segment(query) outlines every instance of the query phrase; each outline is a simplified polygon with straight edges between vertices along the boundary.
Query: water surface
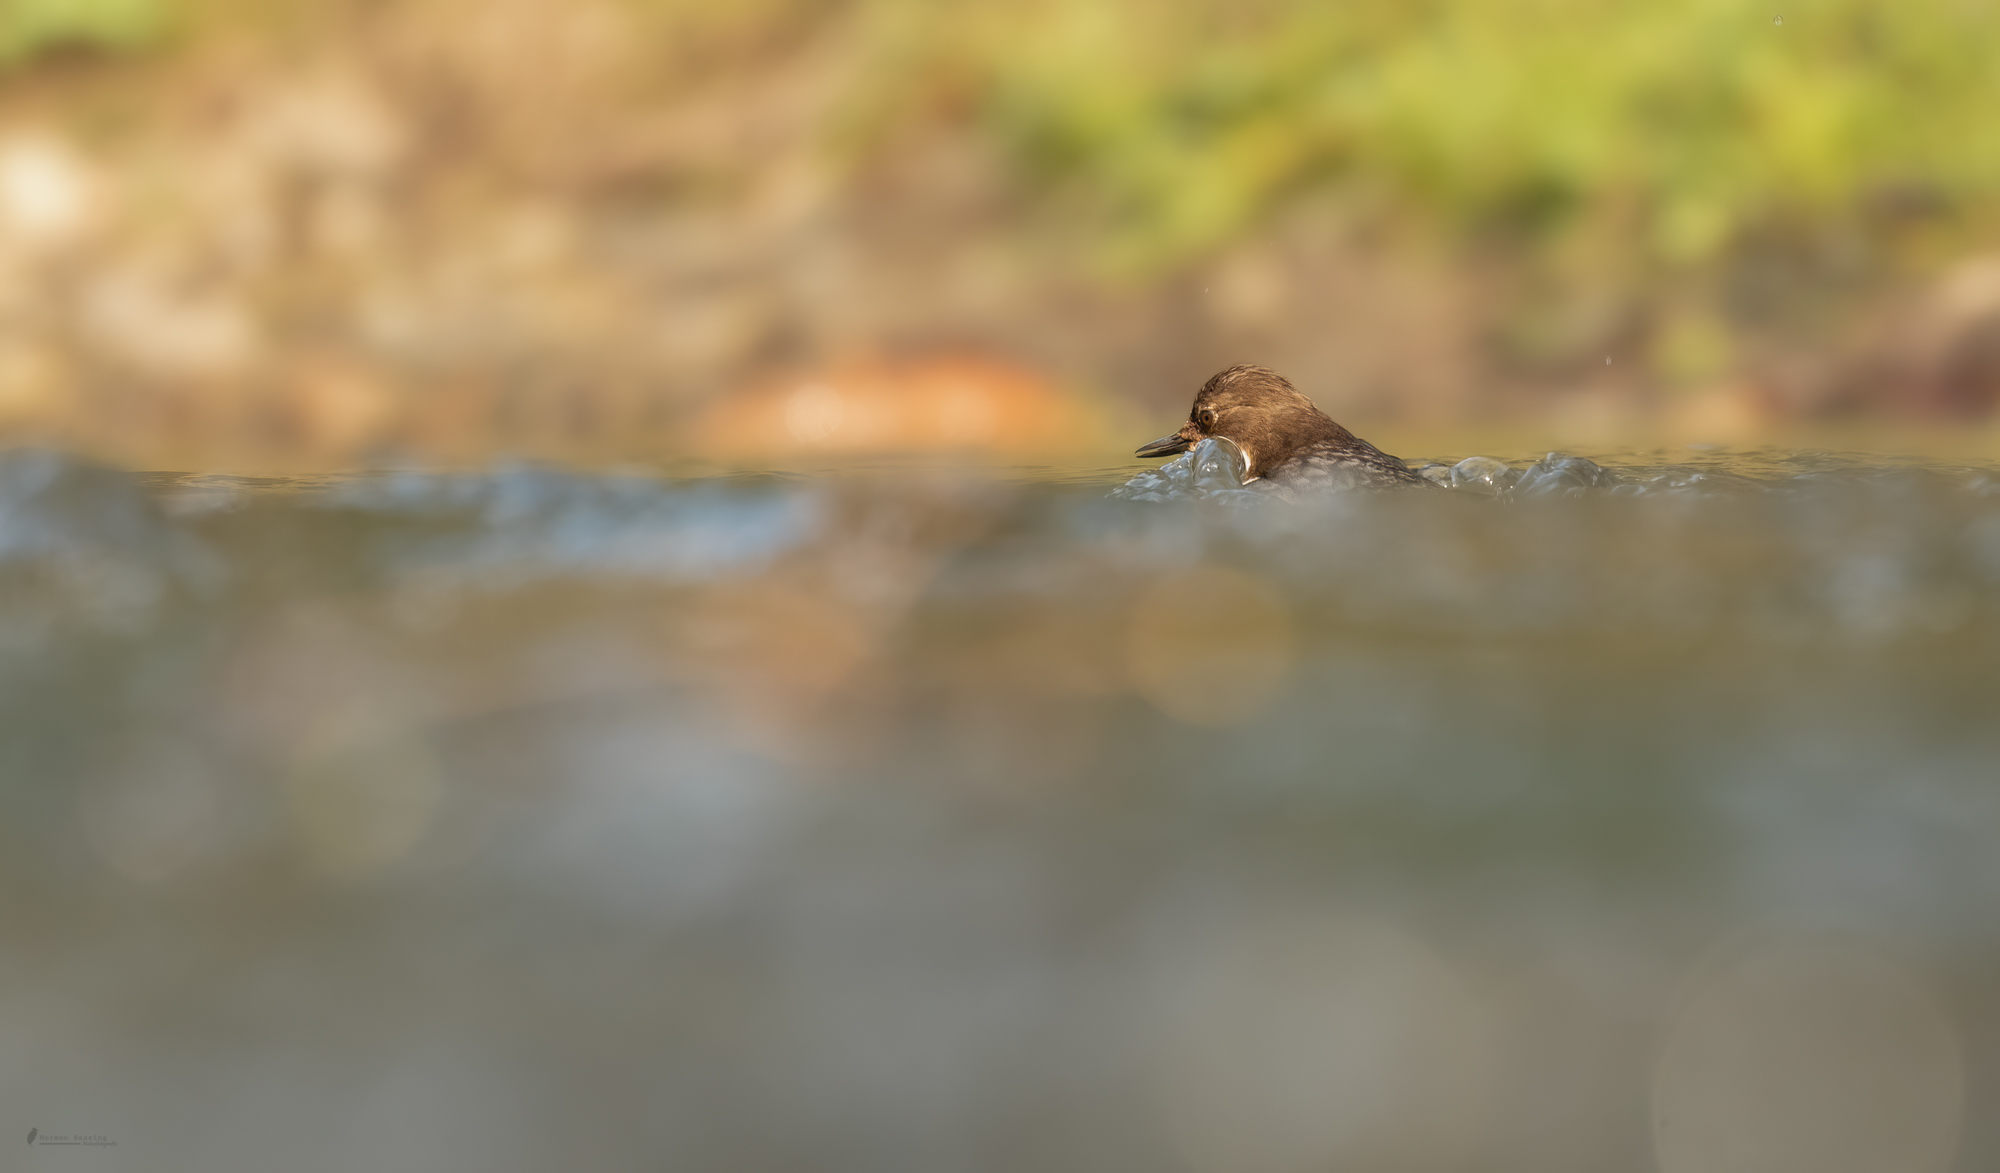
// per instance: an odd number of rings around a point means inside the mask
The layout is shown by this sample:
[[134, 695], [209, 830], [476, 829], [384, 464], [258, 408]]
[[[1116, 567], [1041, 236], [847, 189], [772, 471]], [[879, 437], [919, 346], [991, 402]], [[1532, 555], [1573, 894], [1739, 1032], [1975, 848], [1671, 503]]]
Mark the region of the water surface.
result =
[[1132, 469], [684, 477], [523, 467], [286, 478], [115, 472], [42, 451], [0, 456], [0, 769], [8, 948], [0, 968], [0, 1087], [27, 1127], [118, 1137], [77, 1160], [130, 1169], [1599, 1170], [1985, 1169], [2000, 1151], [2000, 548], [2000, 471], [1822, 452], [1588, 452], [1606, 473], [1519, 456], [1457, 487], [1291, 504], [1222, 493], [1112, 499]]

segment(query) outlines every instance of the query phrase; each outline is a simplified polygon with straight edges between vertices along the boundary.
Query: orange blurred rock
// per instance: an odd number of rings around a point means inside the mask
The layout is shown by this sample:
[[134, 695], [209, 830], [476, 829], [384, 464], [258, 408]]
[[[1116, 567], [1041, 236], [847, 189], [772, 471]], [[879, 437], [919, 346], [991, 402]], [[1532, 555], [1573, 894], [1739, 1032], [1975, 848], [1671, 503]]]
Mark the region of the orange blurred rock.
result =
[[0, 339], [0, 429], [14, 430], [51, 426], [64, 422], [72, 413], [73, 390], [69, 372], [57, 356], [45, 348]]
[[1899, 412], [1948, 419], [1987, 416], [2000, 407], [2000, 254], [1983, 254], [1960, 262], [1935, 283], [1889, 334], [1884, 360], [1877, 360], [1884, 373], [1866, 395]]
[[947, 451], [1030, 452], [1077, 448], [1089, 442], [1097, 429], [1086, 407], [1037, 372], [1001, 360], [970, 356], [939, 356], [913, 359], [855, 361], [761, 385], [727, 397], [708, 412], [692, 432], [697, 452], [706, 456], [801, 453], [851, 454]]
[[322, 359], [302, 364], [292, 388], [289, 405], [297, 438], [309, 451], [329, 455], [351, 455], [380, 440], [399, 412], [394, 393], [360, 365]]
[[1676, 398], [1663, 413], [1662, 423], [1673, 436], [1691, 442], [1734, 444], [1750, 442], [1765, 436], [1776, 422], [1769, 400], [1754, 383], [1734, 381], [1714, 385]]

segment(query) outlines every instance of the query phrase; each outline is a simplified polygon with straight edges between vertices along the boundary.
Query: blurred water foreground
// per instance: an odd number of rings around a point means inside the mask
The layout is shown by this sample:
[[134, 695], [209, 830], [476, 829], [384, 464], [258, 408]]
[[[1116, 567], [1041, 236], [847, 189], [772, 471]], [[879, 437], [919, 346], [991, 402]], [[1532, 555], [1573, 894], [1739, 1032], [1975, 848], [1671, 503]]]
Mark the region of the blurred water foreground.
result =
[[[184, 1170], [1603, 1170], [1750, 1173], [1986, 1170], [2000, 1160], [2000, 790], [2000, 470], [1792, 453], [1593, 453], [1600, 461], [1471, 461], [1446, 489], [1308, 502], [1109, 498], [1130, 471], [683, 477], [516, 468], [285, 479], [121, 473], [41, 451], [0, 456], [0, 757], [6, 950], [0, 963], [0, 1094], [20, 1168]], [[49, 1136], [114, 1141], [50, 1151]]]

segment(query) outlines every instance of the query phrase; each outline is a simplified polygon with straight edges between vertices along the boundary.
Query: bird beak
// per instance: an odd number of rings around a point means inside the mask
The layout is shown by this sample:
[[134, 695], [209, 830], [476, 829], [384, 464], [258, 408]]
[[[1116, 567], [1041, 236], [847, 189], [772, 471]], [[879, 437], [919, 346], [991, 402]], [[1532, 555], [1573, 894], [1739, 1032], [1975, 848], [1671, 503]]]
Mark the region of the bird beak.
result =
[[1183, 453], [1201, 438], [1194, 423], [1191, 421], [1179, 431], [1147, 443], [1136, 450], [1135, 455], [1144, 458], [1151, 458]]

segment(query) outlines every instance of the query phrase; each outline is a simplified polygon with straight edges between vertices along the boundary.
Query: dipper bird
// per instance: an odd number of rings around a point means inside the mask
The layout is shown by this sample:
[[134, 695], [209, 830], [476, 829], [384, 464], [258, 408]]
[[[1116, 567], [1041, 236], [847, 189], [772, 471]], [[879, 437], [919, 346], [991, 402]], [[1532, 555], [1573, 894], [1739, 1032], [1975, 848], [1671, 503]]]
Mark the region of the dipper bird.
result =
[[1134, 455], [1149, 458], [1178, 454], [1210, 437], [1224, 437], [1240, 448], [1247, 463], [1243, 483], [1288, 497], [1333, 488], [1377, 489], [1430, 484], [1398, 459], [1375, 448], [1328, 417], [1278, 373], [1256, 365], [1236, 365], [1215, 374], [1198, 391], [1187, 423], [1178, 431], [1140, 447]]

